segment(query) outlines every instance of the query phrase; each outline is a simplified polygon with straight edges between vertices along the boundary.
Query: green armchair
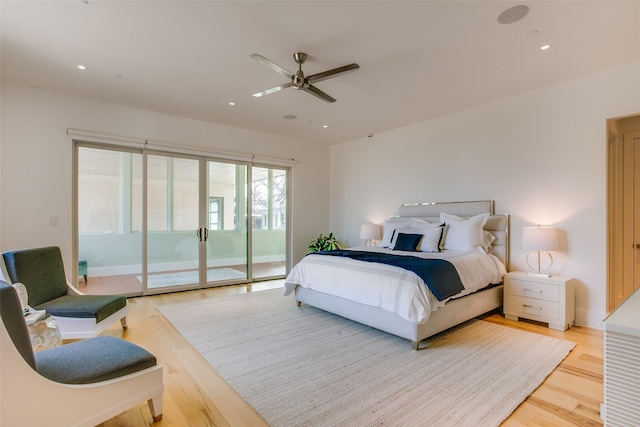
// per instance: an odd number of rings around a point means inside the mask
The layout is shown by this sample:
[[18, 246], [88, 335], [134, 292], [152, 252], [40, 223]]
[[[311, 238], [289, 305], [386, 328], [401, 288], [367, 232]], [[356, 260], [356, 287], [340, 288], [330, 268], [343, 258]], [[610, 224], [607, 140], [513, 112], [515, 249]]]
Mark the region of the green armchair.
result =
[[123, 296], [113, 295], [83, 295], [67, 281], [60, 249], [54, 246], [47, 247], [7, 252], [3, 253], [3, 257], [8, 276], [12, 283], [21, 283], [26, 287], [28, 294], [28, 304], [36, 310], [43, 310], [55, 317], [63, 339], [87, 338], [97, 336], [119, 319], [124, 330], [127, 328], [126, 317], [128, 313], [127, 299]]

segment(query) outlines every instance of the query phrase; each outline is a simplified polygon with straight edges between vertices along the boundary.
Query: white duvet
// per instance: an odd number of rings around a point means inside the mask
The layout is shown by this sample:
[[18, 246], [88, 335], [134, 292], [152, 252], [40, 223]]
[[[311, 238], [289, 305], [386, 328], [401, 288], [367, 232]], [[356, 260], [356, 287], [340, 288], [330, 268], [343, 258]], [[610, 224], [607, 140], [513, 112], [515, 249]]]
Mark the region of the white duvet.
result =
[[[439, 301], [433, 295], [420, 277], [413, 272], [389, 265], [355, 260], [351, 258], [312, 254], [306, 256], [291, 270], [285, 281], [285, 295], [289, 295], [299, 286], [390, 311], [416, 324], [426, 323], [431, 312], [444, 305], [447, 300]], [[425, 258], [438, 258], [448, 260], [456, 268], [465, 290], [452, 298], [463, 296], [483, 288], [492, 283], [500, 283], [507, 270], [497, 257], [486, 253], [481, 249], [469, 252], [447, 251], [438, 253], [393, 251], [377, 247], [358, 247], [353, 249], [415, 256]]]

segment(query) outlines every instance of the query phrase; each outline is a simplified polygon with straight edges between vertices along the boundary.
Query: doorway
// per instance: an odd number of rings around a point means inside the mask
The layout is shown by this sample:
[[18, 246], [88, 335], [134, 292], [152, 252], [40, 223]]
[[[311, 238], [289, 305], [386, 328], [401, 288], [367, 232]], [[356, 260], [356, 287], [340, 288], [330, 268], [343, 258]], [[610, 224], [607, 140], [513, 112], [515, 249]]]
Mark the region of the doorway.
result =
[[640, 115], [616, 119], [607, 120], [607, 311], [611, 312], [623, 301], [640, 286]]
[[[77, 205], [77, 257], [88, 274], [79, 275], [78, 285], [85, 293], [116, 293], [128, 295], [145, 295], [183, 290], [250, 282], [254, 280], [280, 278], [285, 276], [288, 255], [286, 222], [288, 168], [258, 167], [245, 162], [177, 153], [75, 142], [75, 198]], [[260, 221], [251, 221], [258, 216]]]

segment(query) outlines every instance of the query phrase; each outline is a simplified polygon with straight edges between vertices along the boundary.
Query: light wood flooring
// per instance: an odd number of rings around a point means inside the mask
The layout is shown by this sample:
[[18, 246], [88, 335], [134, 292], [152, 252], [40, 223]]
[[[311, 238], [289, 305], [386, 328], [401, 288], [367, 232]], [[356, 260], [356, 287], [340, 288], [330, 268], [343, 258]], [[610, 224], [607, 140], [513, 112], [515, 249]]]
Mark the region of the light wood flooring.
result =
[[[266, 425], [259, 415], [241, 399], [165, 319], [155, 308], [161, 305], [238, 293], [251, 292], [282, 286], [283, 280], [254, 284], [250, 286], [240, 285], [136, 298], [130, 299], [129, 329], [124, 332], [120, 329], [110, 329], [104, 333], [121, 337], [144, 347], [153, 353], [164, 367], [163, 419], [154, 427], [217, 426], [246, 426], [257, 427]], [[603, 399], [603, 340], [602, 331], [576, 326], [564, 332], [547, 329], [545, 325], [533, 322], [506, 320], [502, 314], [492, 313], [481, 317], [485, 321], [576, 342], [577, 346], [546, 380], [502, 425], [507, 427], [524, 426], [539, 427], [566, 426], [602, 426], [599, 414], [599, 406]], [[148, 407], [145, 402], [103, 423], [103, 427], [124, 426], [138, 427], [153, 424]], [[260, 357], [258, 348], [255, 357]]]

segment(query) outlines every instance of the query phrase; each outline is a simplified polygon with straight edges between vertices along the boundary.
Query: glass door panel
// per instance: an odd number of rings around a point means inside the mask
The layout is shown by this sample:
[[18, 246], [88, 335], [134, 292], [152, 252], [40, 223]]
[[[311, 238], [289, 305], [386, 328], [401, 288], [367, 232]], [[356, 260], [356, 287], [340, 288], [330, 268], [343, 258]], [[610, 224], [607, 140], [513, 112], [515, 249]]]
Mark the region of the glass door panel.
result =
[[287, 170], [274, 169], [259, 167], [252, 167], [252, 214], [251, 218], [252, 234], [252, 278], [259, 279], [281, 277], [286, 274], [286, 235], [287, 219], [286, 215], [287, 209]]
[[78, 257], [79, 261], [78, 284], [80, 290], [89, 294], [111, 294], [138, 295], [142, 293], [142, 202], [142, 153], [119, 150], [98, 148], [87, 146], [77, 146], [77, 197]]
[[206, 250], [206, 281], [208, 286], [215, 286], [223, 284], [245, 282], [248, 276], [247, 236], [247, 177], [248, 169], [246, 165], [211, 161], [207, 161], [206, 220], [205, 226], [208, 231]]
[[126, 147], [100, 146], [82, 142], [77, 144], [76, 170], [77, 174], [78, 282], [81, 289], [88, 294], [118, 294], [133, 295], [150, 294], [282, 277], [286, 274], [287, 202], [288, 170], [225, 162], [210, 158]]
[[147, 160], [147, 293], [156, 293], [171, 290], [196, 288], [200, 286], [200, 241], [198, 234], [200, 227], [199, 213], [200, 193], [200, 159], [176, 157], [158, 154], [148, 154]]

